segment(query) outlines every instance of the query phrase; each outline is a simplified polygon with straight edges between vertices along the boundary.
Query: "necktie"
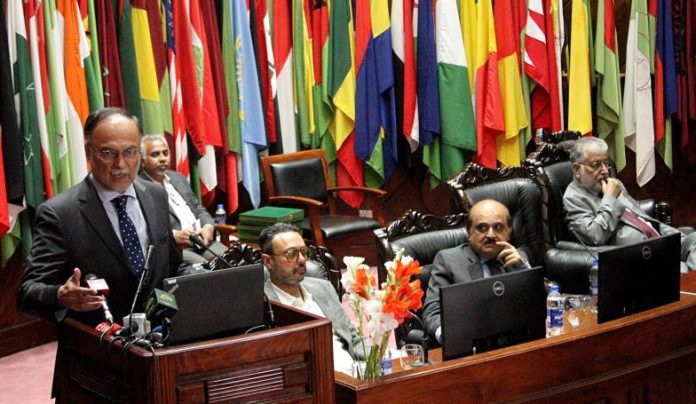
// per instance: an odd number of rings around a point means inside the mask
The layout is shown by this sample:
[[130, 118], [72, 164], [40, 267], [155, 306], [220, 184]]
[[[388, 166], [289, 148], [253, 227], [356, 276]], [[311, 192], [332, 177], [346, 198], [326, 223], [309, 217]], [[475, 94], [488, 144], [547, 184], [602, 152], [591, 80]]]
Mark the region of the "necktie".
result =
[[654, 238], [660, 236], [651, 225], [636, 215], [631, 209], [626, 209], [621, 217], [643, 232], [648, 238]]
[[141, 246], [134, 223], [133, 223], [126, 210], [126, 205], [128, 196], [123, 195], [110, 200], [116, 209], [117, 213], [122, 243], [128, 259], [133, 269], [137, 275], [140, 275], [144, 269], [145, 261]]
[[488, 261], [486, 261], [486, 263], [489, 269], [490, 275], [493, 276], [501, 274], [506, 272], [505, 269], [497, 259], [492, 259]]

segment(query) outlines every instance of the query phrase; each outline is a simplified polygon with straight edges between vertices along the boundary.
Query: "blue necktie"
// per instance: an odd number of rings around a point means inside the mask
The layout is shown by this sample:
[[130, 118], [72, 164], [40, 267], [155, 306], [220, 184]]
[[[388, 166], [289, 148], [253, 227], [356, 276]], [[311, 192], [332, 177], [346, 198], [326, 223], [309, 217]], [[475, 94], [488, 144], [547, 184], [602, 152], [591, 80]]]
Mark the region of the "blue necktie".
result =
[[490, 275], [493, 276], [501, 274], [507, 272], [501, 263], [501, 262], [496, 259], [492, 259], [488, 261], [486, 261], [486, 263], [489, 269]]
[[125, 252], [133, 270], [139, 276], [144, 269], [145, 261], [141, 246], [134, 223], [133, 223], [126, 210], [127, 200], [128, 196], [122, 195], [111, 200], [117, 212], [121, 238]]

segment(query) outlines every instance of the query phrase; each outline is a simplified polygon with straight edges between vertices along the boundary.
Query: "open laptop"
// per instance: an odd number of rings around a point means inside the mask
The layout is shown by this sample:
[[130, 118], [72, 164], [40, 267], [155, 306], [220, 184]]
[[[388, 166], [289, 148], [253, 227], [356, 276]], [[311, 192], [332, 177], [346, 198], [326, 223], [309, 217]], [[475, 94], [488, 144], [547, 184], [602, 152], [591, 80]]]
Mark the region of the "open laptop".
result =
[[679, 300], [680, 279], [681, 235], [676, 233], [599, 252], [598, 295], [598, 324]]
[[176, 297], [178, 312], [171, 320], [171, 332], [168, 342], [173, 344], [244, 332], [250, 328], [264, 323], [264, 279], [262, 263], [220, 270], [165, 279], [162, 288]]
[[482, 352], [545, 337], [546, 299], [541, 266], [530, 269], [512, 272], [464, 283], [445, 286], [440, 289], [442, 335], [443, 339], [443, 359], [450, 359]]

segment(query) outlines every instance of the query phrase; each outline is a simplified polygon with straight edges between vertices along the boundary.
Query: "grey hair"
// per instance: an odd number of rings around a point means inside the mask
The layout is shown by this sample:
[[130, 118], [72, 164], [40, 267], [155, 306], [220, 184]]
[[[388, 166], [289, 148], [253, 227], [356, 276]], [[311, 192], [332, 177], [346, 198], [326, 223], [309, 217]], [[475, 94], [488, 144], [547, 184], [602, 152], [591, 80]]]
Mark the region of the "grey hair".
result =
[[597, 137], [587, 136], [575, 141], [569, 153], [572, 163], [583, 163], [589, 151], [595, 151], [601, 153], [608, 153], [608, 144], [602, 139]]
[[150, 142], [159, 141], [163, 142], [167, 147], [168, 149], [168, 144], [166, 139], [164, 135], [158, 134], [152, 134], [150, 135], [142, 136], [140, 144], [141, 152], [141, 158], [145, 158], [146, 157], [146, 153], [145, 146], [146, 142]]

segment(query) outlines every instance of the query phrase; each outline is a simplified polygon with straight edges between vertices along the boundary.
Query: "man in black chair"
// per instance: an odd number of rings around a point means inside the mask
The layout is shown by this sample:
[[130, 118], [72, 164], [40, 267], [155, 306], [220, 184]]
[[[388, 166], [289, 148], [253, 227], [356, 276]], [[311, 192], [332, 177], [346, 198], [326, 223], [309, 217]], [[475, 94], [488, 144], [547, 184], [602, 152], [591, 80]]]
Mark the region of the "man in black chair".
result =
[[[569, 184], [564, 194], [563, 201], [566, 223], [571, 232], [584, 243], [593, 246], [630, 244], [661, 235], [680, 233], [679, 230], [658, 221], [645, 213], [634, 198], [629, 195], [624, 186], [618, 179], [609, 176], [608, 144], [602, 139], [593, 137], [585, 137], [576, 141], [570, 152], [570, 157], [573, 163], [573, 171], [574, 181]], [[688, 235], [682, 234], [682, 274], [696, 268], [696, 232]]]
[[424, 320], [428, 333], [435, 337], [438, 342], [442, 343], [441, 335], [439, 289], [444, 286], [465, 282], [497, 275], [505, 272], [531, 268], [524, 253], [513, 246], [509, 242], [512, 231], [512, 219], [506, 206], [497, 201], [490, 199], [486, 199], [478, 202], [472, 206], [468, 217], [467, 228], [469, 235], [469, 243], [465, 243], [453, 248], [440, 251], [434, 259], [432, 272], [424, 305]]

